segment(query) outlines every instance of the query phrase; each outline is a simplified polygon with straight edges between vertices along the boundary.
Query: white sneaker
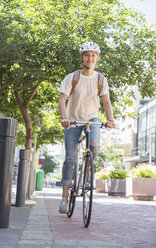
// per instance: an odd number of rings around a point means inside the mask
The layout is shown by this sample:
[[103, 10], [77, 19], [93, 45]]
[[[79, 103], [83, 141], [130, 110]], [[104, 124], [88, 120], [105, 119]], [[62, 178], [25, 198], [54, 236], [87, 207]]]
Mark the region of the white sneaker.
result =
[[59, 207], [59, 213], [66, 214], [67, 212], [67, 203], [65, 202], [60, 202]]

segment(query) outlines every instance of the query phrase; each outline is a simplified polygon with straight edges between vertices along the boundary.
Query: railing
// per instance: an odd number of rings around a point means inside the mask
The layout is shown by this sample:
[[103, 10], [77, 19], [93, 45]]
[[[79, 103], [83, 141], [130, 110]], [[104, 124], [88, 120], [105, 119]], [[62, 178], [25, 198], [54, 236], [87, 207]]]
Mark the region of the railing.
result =
[[139, 156], [137, 155], [142, 156], [149, 156], [149, 151], [145, 151], [145, 149], [144, 148], [140, 148], [137, 147], [133, 148], [134, 149], [128, 151], [126, 154], [126, 156], [130, 156], [128, 157], [135, 156]]

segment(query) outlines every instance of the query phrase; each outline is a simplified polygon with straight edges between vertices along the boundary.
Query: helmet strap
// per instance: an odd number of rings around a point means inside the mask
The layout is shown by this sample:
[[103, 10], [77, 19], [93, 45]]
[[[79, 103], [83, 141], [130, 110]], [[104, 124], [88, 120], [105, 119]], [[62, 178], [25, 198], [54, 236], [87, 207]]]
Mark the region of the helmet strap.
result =
[[83, 68], [85, 68], [89, 70], [91, 68], [87, 67], [84, 63], [82, 64]]
[[83, 62], [83, 58], [82, 60], [82, 65], [81, 63], [82, 68], [85, 68], [89, 70], [90, 68], [86, 66]]

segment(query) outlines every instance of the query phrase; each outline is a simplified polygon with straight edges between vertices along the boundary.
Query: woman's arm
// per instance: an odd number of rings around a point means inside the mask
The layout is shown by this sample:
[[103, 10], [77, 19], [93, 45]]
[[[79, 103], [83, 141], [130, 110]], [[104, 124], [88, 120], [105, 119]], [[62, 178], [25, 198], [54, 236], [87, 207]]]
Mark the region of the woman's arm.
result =
[[60, 94], [59, 103], [59, 109], [61, 116], [62, 119], [61, 124], [63, 127], [69, 127], [71, 125], [70, 122], [70, 121], [67, 116], [67, 112], [66, 103], [68, 96], [66, 94], [62, 93]]
[[111, 128], [115, 128], [115, 125], [113, 116], [113, 112], [111, 103], [110, 99], [109, 94], [105, 94], [107, 95], [103, 95], [102, 97], [104, 110], [107, 116], [107, 121], [108, 119], [107, 123], [107, 127]]

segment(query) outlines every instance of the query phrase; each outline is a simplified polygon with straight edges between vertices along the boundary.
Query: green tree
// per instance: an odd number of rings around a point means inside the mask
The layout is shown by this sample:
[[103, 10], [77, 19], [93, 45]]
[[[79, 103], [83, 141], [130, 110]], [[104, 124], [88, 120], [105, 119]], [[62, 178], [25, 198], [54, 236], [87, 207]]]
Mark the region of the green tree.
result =
[[109, 146], [105, 143], [101, 145], [101, 149], [98, 156], [97, 161], [95, 163], [95, 172], [100, 170], [100, 169], [104, 167], [104, 164], [105, 162], [110, 164], [115, 167], [117, 167], [119, 163], [120, 167], [123, 161], [123, 156], [122, 151], [116, 150], [113, 144], [110, 146]]
[[55, 170], [54, 169], [58, 167], [58, 164], [53, 156], [49, 155], [46, 153], [44, 155], [45, 157], [44, 162], [42, 168], [43, 169], [45, 174], [51, 173]]
[[[35, 5], [35, 1], [26, 1], [22, 5], [20, 1], [11, 1], [4, 4], [1, 10], [1, 89], [2, 89], [0, 98], [1, 104], [1, 112], [17, 119], [19, 123], [25, 124], [25, 133], [26, 137], [25, 148], [31, 150], [32, 144], [32, 128], [37, 132], [41, 132], [41, 129], [44, 125], [41, 110], [45, 110], [48, 104], [51, 109], [51, 114], [55, 114], [57, 102], [58, 103], [57, 82], [55, 86], [56, 77], [54, 80], [52, 85], [51, 81], [53, 80], [53, 68], [49, 69], [53, 60], [54, 50], [55, 52], [54, 45], [49, 43], [48, 37], [44, 36], [42, 25], [40, 18], [33, 18], [35, 10], [33, 5]], [[55, 74], [62, 69], [56, 68], [55, 69]], [[53, 102], [53, 107], [51, 106], [50, 102]], [[58, 118], [54, 117], [57, 123]], [[49, 44], [50, 48], [47, 48]], [[39, 3], [38, 9], [40, 7]], [[30, 8], [28, 12], [28, 7]]]
[[[0, 74], [1, 78], [1, 97], [0, 95], [1, 106], [0, 111], [10, 116], [18, 119], [19, 123], [24, 122], [26, 129], [26, 148], [31, 150], [32, 142], [32, 130], [42, 133], [42, 125], [46, 128], [40, 111], [50, 103], [49, 107], [55, 116], [58, 117], [57, 107], [58, 97], [58, 89], [61, 79], [68, 73], [79, 68], [80, 64], [79, 60], [78, 49], [80, 44], [88, 40], [92, 40], [98, 43], [101, 48], [101, 59], [99, 63], [99, 70], [103, 72], [108, 79], [110, 86], [111, 100], [113, 104], [115, 114], [120, 112], [120, 106], [131, 105], [132, 101], [130, 94], [126, 95], [125, 89], [129, 85], [133, 85], [137, 84], [143, 96], [151, 96], [155, 94], [155, 40], [156, 38], [155, 31], [147, 27], [143, 17], [139, 12], [133, 12], [122, 5], [119, 1], [111, 0], [104, 1], [100, 0], [94, 1], [93, 0], [87, 1], [83, 0], [77, 1], [70, 0], [66, 1], [28, 0], [24, 1], [16, 0], [11, 1], [3, 1], [0, 10], [1, 18], [0, 16], [1, 68]], [[56, 118], [56, 124], [60, 121]]]
[[[111, 100], [114, 108], [114, 113], [120, 115], [124, 113], [120, 108], [133, 103], [132, 99], [133, 93], [124, 91], [129, 86], [138, 85], [140, 91], [143, 96], [150, 96], [155, 95], [156, 91], [155, 73], [156, 47], [156, 34], [154, 30], [146, 25], [143, 15], [125, 8], [119, 1], [113, 0], [78, 0], [60, 0], [56, 1], [48, 0], [14, 0], [10, 1], [2, 1], [0, 9], [0, 50], [1, 54], [0, 63], [0, 112], [4, 114], [17, 119], [20, 126], [21, 127], [17, 138], [19, 142], [23, 142], [21, 136], [22, 132], [26, 138], [25, 147], [31, 151], [33, 134], [38, 134], [38, 142], [56, 142], [57, 139], [61, 139], [60, 128], [58, 124], [60, 120], [57, 106], [59, 94], [58, 93], [59, 86], [61, 81], [66, 74], [79, 68], [80, 66], [80, 60], [78, 52], [80, 44], [89, 40], [97, 42], [101, 48], [101, 58], [99, 62], [98, 70], [104, 73], [108, 80], [110, 87]], [[49, 115], [50, 112], [50, 126], [46, 120]]]
[[[44, 138], [50, 137], [54, 137], [54, 134], [60, 136], [60, 127], [58, 126], [59, 118], [58, 114], [55, 114], [57, 110], [58, 94], [58, 83], [63, 76], [64, 70], [57, 60], [58, 56], [56, 52], [56, 34], [54, 34], [52, 28], [50, 31], [48, 23], [44, 17], [47, 6], [43, 5], [44, 1], [22, 1], [15, 0], [11, 1], [3, 1], [0, 10], [0, 45], [1, 56], [0, 65], [0, 85], [1, 89], [0, 96], [0, 112], [6, 115], [17, 119], [20, 127], [17, 139], [18, 143], [23, 141], [22, 136], [25, 135], [25, 148], [30, 150], [30, 159], [31, 155], [33, 132], [34, 129], [34, 135], [38, 132], [38, 142], [40, 137], [43, 136], [42, 129], [47, 129], [45, 118], [42, 118], [41, 110], [47, 111], [47, 105], [51, 110], [51, 118], [55, 119], [55, 122], [51, 122], [55, 129], [49, 127], [50, 133]], [[28, 185], [30, 168], [30, 163], [28, 164], [27, 187], [28, 189]], [[54, 143], [56, 139], [55, 138], [51, 139]], [[24, 124], [26, 128], [22, 128]]]

